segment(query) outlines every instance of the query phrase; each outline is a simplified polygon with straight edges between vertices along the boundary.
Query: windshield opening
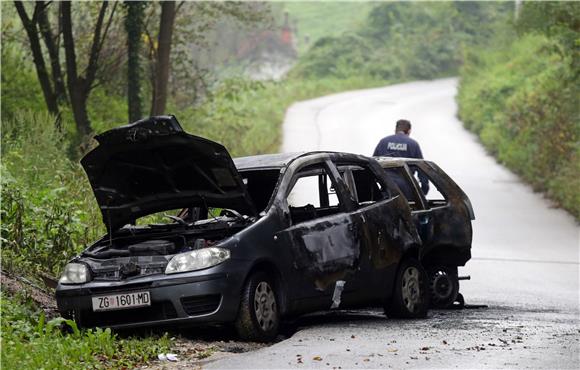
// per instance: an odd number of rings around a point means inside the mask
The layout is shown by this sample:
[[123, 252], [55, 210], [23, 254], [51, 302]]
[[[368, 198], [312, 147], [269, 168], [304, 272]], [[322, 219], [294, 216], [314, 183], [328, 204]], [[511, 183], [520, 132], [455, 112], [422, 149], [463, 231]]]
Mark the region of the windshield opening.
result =
[[261, 170], [241, 170], [240, 174], [247, 189], [249, 195], [257, 211], [260, 212], [266, 210], [272, 197], [280, 175], [280, 169], [263, 169]]

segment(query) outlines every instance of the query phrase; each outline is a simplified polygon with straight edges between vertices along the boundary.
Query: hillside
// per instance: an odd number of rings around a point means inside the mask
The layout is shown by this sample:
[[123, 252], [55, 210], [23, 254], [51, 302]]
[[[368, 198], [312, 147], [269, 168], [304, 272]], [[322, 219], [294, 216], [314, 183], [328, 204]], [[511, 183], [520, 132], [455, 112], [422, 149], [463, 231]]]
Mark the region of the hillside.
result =
[[[284, 12], [287, 11], [291, 20], [296, 20], [298, 28], [298, 41], [297, 45], [299, 54], [302, 54], [321, 37], [332, 36], [338, 36], [345, 32], [359, 28], [366, 20], [367, 15], [376, 3], [368, 2], [343, 2], [329, 1], [307, 2], [297, 2], [287, 1], [280, 3]], [[305, 37], [309, 39], [305, 43]]]

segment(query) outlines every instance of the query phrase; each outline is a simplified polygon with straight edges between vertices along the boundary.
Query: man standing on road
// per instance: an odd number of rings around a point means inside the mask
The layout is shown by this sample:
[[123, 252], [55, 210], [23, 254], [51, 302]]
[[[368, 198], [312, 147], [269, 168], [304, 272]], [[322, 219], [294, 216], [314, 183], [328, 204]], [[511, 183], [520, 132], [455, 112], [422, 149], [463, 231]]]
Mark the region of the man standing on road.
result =
[[[418, 142], [411, 138], [410, 139], [411, 125], [410, 120], [401, 119], [396, 122], [395, 134], [385, 137], [381, 139], [374, 151], [373, 156], [398, 157], [413, 158], [424, 159]], [[419, 178], [422, 190], [425, 195], [429, 192], [429, 180], [419, 172]]]

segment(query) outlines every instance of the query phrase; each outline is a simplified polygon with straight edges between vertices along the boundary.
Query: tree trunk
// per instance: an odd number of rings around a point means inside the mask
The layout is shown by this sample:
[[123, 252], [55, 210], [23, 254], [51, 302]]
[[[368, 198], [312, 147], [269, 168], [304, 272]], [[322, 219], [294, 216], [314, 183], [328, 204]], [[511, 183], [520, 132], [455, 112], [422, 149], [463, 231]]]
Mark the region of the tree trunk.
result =
[[[46, 5], [43, 10], [39, 14], [38, 22], [40, 31], [42, 35], [45, 45], [48, 51], [51, 67], [52, 77], [52, 81], [54, 88], [54, 93], [56, 96], [57, 102], [67, 102], [66, 91], [64, 84], [64, 80], [61, 69], [59, 52], [57, 44], [55, 42], [54, 37], [49, 22], [47, 12], [48, 9]], [[38, 1], [37, 4], [43, 5], [44, 1]]]
[[142, 105], [140, 79], [141, 81], [140, 53], [141, 39], [144, 10], [146, 3], [139, 1], [125, 1], [125, 5], [127, 9], [127, 14], [125, 20], [125, 27], [127, 34], [127, 47], [128, 57], [127, 76], [128, 82], [127, 86], [128, 90], [128, 106], [129, 122], [133, 122], [139, 120], [142, 115], [141, 107]]
[[73, 115], [77, 128], [77, 132], [80, 137], [86, 137], [92, 133], [92, 129], [90, 120], [88, 115], [87, 106], [88, 94], [82, 93], [82, 87], [78, 86], [74, 91], [80, 91], [77, 93], [73, 92], [70, 94], [71, 98], [71, 107], [73, 111]]
[[56, 95], [51, 85], [49, 76], [42, 52], [37, 26], [39, 14], [44, 11], [45, 4], [40, 3], [36, 3], [32, 19], [29, 18], [22, 2], [16, 0], [15, 6], [27, 34], [30, 44], [36, 71], [46, 104], [49, 112], [58, 116], [59, 110]]
[[61, 18], [63, 34], [63, 43], [65, 51], [65, 58], [67, 74], [67, 85], [72, 109], [75, 122], [79, 136], [83, 137], [90, 134], [92, 130], [86, 107], [87, 95], [84, 79], [78, 77], [76, 56], [74, 40], [72, 29], [71, 3], [65, 0], [61, 5]]
[[153, 91], [153, 98], [151, 112], [151, 116], [164, 114], [167, 97], [167, 88], [169, 76], [170, 64], [170, 55], [172, 35], [175, 17], [175, 1], [163, 1], [161, 4], [162, 8], [158, 41], [157, 59], [155, 71], [155, 77]]
[[92, 129], [87, 110], [87, 102], [96, 77], [99, 64], [99, 56], [103, 43], [106, 38], [117, 4], [114, 4], [107, 23], [103, 32], [103, 27], [108, 4], [105, 0], [102, 3], [93, 33], [93, 37], [87, 66], [85, 76], [78, 76], [77, 61], [72, 27], [71, 6], [71, 2], [64, 0], [61, 4], [61, 19], [67, 76], [67, 86], [78, 134], [82, 137], [90, 134]]

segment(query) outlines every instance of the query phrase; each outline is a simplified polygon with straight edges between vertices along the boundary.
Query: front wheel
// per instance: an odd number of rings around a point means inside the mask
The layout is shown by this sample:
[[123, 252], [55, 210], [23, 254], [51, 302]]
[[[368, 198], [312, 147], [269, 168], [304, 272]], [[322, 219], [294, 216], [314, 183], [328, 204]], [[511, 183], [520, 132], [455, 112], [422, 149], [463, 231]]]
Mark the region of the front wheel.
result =
[[389, 318], [423, 318], [427, 316], [429, 305], [429, 292], [427, 282], [427, 276], [425, 271], [421, 264], [416, 260], [412, 258], [407, 258], [401, 262], [397, 274], [393, 291], [393, 295], [388, 306], [385, 307], [385, 312]]
[[248, 280], [243, 290], [238, 314], [235, 325], [238, 335], [244, 340], [265, 342], [274, 340], [277, 334], [280, 320], [277, 302], [277, 297], [271, 280], [268, 275], [262, 272], [258, 272], [253, 274]]

